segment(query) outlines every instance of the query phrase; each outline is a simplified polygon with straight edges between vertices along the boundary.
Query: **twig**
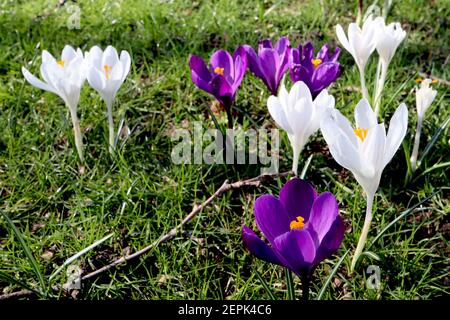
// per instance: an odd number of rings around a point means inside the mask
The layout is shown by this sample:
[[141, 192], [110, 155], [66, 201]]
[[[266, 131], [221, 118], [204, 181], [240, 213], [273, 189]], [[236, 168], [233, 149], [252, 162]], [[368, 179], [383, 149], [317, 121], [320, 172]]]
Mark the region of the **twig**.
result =
[[30, 290], [28, 290], [24, 289], [26, 290], [21, 290], [19, 291], [6, 294], [0, 295], [0, 300], [4, 300], [17, 298], [29, 296], [34, 294], [34, 292]]
[[436, 77], [430, 74], [422, 73], [424, 72], [419, 72], [419, 76], [423, 78], [431, 78], [432, 80], [436, 80], [440, 83], [442, 83], [448, 86], [450, 86], [450, 81]]
[[254, 186], [259, 187], [261, 183], [277, 177], [284, 177], [290, 175], [291, 171], [275, 174], [261, 175], [256, 177], [231, 183], [226, 180], [216, 192], [200, 205], [194, 205], [192, 210], [178, 225], [149, 245], [134, 253], [122, 257], [103, 267], [83, 276], [81, 279], [83, 281], [95, 277], [104, 272], [120, 264], [125, 263], [148, 252], [162, 243], [170, 240], [174, 238], [182, 228], [185, 225], [190, 221], [200, 212], [215, 199], [219, 197], [224, 193], [233, 189], [238, 189], [247, 186]]

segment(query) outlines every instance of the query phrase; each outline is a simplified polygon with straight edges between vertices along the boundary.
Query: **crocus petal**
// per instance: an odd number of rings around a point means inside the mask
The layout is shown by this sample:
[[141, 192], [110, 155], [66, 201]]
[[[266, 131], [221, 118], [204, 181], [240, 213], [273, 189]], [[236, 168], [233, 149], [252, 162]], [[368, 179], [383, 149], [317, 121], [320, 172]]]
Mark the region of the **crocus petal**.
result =
[[263, 195], [255, 201], [254, 209], [254, 213], [258, 227], [267, 239], [272, 243], [275, 238], [284, 233], [289, 231], [290, 229], [291, 216], [287, 213], [282, 203], [278, 199], [271, 195]]
[[316, 256], [316, 247], [313, 239], [310, 234], [305, 228], [301, 230], [294, 230], [283, 234], [277, 237], [274, 241], [275, 249], [284, 259], [289, 264], [289, 268], [298, 275], [309, 271], [313, 267], [313, 263]]
[[211, 92], [224, 106], [226, 108], [230, 108], [231, 106], [234, 95], [234, 90], [224, 76], [218, 75], [216, 75], [209, 84], [212, 89]]
[[319, 243], [322, 242], [323, 239], [330, 230], [334, 222], [339, 215], [339, 208], [336, 200], [333, 194], [329, 192], [324, 192], [319, 195], [315, 200], [312, 206], [310, 217], [308, 223], [308, 228], [312, 228], [315, 232], [317, 236]]
[[280, 265], [283, 265], [274, 252], [271, 247], [270, 247], [255, 234], [254, 231], [249, 228], [244, 224], [242, 230], [242, 235], [243, 241], [245, 245], [252, 255], [256, 256], [258, 258], [268, 262]]
[[298, 178], [294, 178], [287, 182], [281, 190], [279, 197], [291, 219], [294, 220], [299, 216], [303, 217], [305, 219], [305, 223], [309, 220], [310, 214], [311, 209], [316, 198], [317, 194], [315, 190], [311, 184], [304, 180]]
[[359, 128], [363, 128], [368, 129], [378, 124], [376, 116], [370, 105], [366, 99], [361, 99], [357, 105], [355, 109], [355, 118], [356, 126]]
[[279, 100], [280, 99], [275, 96], [270, 96], [268, 99], [267, 104], [269, 112], [269, 113], [279, 127], [280, 127], [289, 133], [293, 134], [293, 130], [290, 126], [284, 107], [281, 104]]
[[272, 49], [262, 49], [259, 55], [261, 63], [261, 69], [264, 76], [264, 80], [269, 89], [273, 95], [277, 95], [277, 90], [278, 84], [276, 80], [277, 72], [279, 65], [279, 59], [276, 50]]
[[325, 259], [330, 257], [334, 253], [338, 250], [343, 240], [345, 232], [345, 225], [341, 217], [337, 216], [331, 226], [328, 233], [324, 236], [321, 242], [317, 251], [314, 263], [316, 265]]
[[88, 82], [92, 88], [94, 88], [97, 92], [101, 93], [105, 86], [105, 80], [103, 76], [100, 71], [95, 68], [89, 68], [88, 72], [87, 77]]
[[251, 46], [247, 45], [243, 45], [242, 47], [243, 47], [247, 55], [248, 66], [251, 72], [255, 74], [255, 76], [261, 79], [265, 76], [261, 70], [261, 68], [259, 58], [255, 51]]
[[122, 65], [122, 69], [123, 71], [121, 79], [123, 83], [130, 70], [131, 64], [131, 58], [128, 52], [124, 50], [123, 50], [120, 55], [120, 61]]
[[402, 102], [395, 112], [391, 119], [387, 136], [386, 141], [386, 149], [385, 147], [383, 166], [387, 165], [391, 160], [400, 146], [406, 134], [408, 122], [408, 111], [406, 105]]
[[332, 118], [331, 116], [324, 119], [321, 123], [321, 130], [322, 134], [328, 145], [331, 153], [336, 162], [340, 164], [343, 167], [353, 172], [355, 171], [360, 172], [362, 167], [360, 157], [358, 150], [355, 146], [351, 141], [348, 135], [344, 133]]
[[74, 48], [69, 45], [66, 45], [63, 49], [61, 56], [61, 60], [65, 61], [65, 63], [67, 63], [78, 56]]
[[42, 81], [37, 78], [29, 72], [26, 68], [22, 67], [22, 73], [27, 81], [32, 85], [43, 90], [48, 91], [53, 93], [58, 94], [58, 93], [53, 87]]
[[315, 71], [312, 78], [311, 83], [311, 89], [316, 95], [323, 89], [327, 87], [337, 79], [340, 73], [340, 65], [335, 63], [321, 63]]
[[209, 71], [206, 66], [205, 62], [199, 57], [193, 54], [190, 59], [189, 64], [191, 71], [191, 77], [194, 84], [201, 89], [211, 94], [212, 89], [208, 83], [213, 79]]
[[341, 44], [349, 53], [353, 55], [353, 51], [348, 40], [346, 35], [341, 25], [339, 23], [336, 27], [336, 34], [338, 39]]
[[384, 124], [378, 124], [370, 129], [362, 145], [361, 154], [362, 152], [362, 157], [365, 161], [363, 174], [367, 177], [374, 176], [378, 171], [383, 170], [384, 166], [383, 163], [385, 146], [386, 140], [386, 136]]
[[119, 59], [117, 51], [114, 47], [110, 46], [107, 46], [107, 47], [103, 53], [102, 60], [102, 68], [104, 65], [108, 65], [111, 67], [115, 66], [119, 61]]
[[224, 50], [218, 50], [211, 56], [210, 61], [212, 71], [213, 73], [216, 68], [223, 68], [223, 76], [229, 81], [231, 80], [229, 79], [234, 79], [234, 65], [232, 56], [226, 51]]

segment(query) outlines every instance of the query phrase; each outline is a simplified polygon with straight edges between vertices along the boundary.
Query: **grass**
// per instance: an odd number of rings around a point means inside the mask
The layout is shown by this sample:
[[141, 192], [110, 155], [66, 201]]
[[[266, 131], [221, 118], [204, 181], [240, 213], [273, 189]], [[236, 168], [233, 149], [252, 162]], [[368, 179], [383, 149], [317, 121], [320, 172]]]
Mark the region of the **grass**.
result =
[[[111, 233], [112, 237], [73, 262], [86, 273], [102, 266], [127, 253], [139, 250], [173, 228], [191, 209], [194, 204], [202, 202], [227, 179], [234, 181], [259, 174], [260, 165], [173, 165], [169, 155], [176, 142], [171, 139], [172, 130], [201, 120], [205, 129], [215, 127], [206, 110], [211, 98], [192, 85], [187, 62], [191, 52], [206, 58], [219, 47], [232, 51], [239, 43], [255, 45], [260, 38], [288, 35], [293, 43], [310, 40], [317, 46], [327, 42], [333, 47], [337, 44], [333, 27], [338, 23], [346, 25], [356, 18], [356, 1], [224, 1], [144, 1], [78, 1], [81, 16], [79, 29], [69, 29], [74, 17], [69, 5], [59, 6], [57, 0], [5, 1], [0, 6], [0, 209], [7, 216], [0, 216], [0, 294], [31, 287], [41, 297], [59, 297], [49, 288], [56, 284], [65, 284], [68, 276], [65, 270], [50, 280], [50, 276], [70, 257]], [[413, 88], [419, 71], [449, 80], [448, 51], [450, 9], [445, 1], [397, 0], [389, 14], [388, 21], [401, 21], [408, 34], [391, 64], [382, 103], [382, 116], [388, 120], [402, 100], [409, 108], [409, 129], [403, 145], [384, 172], [374, 206], [376, 211], [368, 240], [372, 254], [366, 255], [355, 273], [349, 274], [350, 261], [362, 227], [365, 201], [362, 191], [351, 174], [336, 164], [329, 154], [320, 134], [310, 141], [301, 156], [300, 169], [309, 156], [314, 155], [305, 177], [321, 191], [332, 191], [338, 199], [348, 230], [340, 251], [318, 267], [311, 285], [311, 298], [336, 299], [430, 299], [449, 297], [449, 154], [448, 128], [439, 135], [413, 178], [407, 180], [408, 154], [412, 147], [416, 120]], [[287, 179], [283, 178], [258, 188], [247, 188], [227, 193], [207, 208], [185, 228], [184, 233], [140, 258], [83, 283], [81, 290], [72, 295], [84, 299], [263, 299], [288, 297], [284, 271], [250, 256], [241, 243], [240, 232], [243, 221], [253, 226], [253, 202], [262, 193], [277, 193]], [[86, 164], [82, 167], [78, 162], [67, 109], [57, 96], [34, 88], [25, 82], [20, 70], [24, 65], [37, 75], [41, 50], [46, 49], [57, 55], [66, 43], [87, 50], [95, 44], [129, 50], [133, 60], [130, 74], [120, 90], [114, 107], [116, 125], [123, 116], [132, 132], [126, 141], [121, 139], [117, 155], [109, 156], [106, 107], [93, 89], [83, 88], [78, 111], [86, 145]], [[246, 129], [273, 124], [266, 109], [267, 92], [260, 81], [248, 73], [238, 93], [236, 106], [246, 112], [239, 125]], [[330, 89], [337, 102], [336, 107], [349, 117], [360, 96], [357, 68], [349, 54], [343, 51], [341, 58], [344, 69], [342, 76]], [[420, 151], [424, 149], [440, 126], [449, 116], [447, 84], [434, 85], [439, 94], [425, 118]], [[375, 264], [381, 269], [381, 289], [368, 291], [366, 268]], [[290, 170], [292, 158], [287, 139], [283, 134], [280, 171]], [[400, 214], [431, 195], [430, 199], [379, 234]], [[321, 289], [338, 261], [347, 250], [351, 251], [336, 269], [323, 293]], [[377, 59], [371, 58], [367, 75], [374, 75]], [[300, 292], [299, 280], [294, 276], [296, 297]], [[266, 281], [273, 293], [267, 291], [258, 276]], [[225, 113], [216, 115], [223, 125], [226, 121]], [[374, 78], [368, 77], [368, 87], [372, 91]]]

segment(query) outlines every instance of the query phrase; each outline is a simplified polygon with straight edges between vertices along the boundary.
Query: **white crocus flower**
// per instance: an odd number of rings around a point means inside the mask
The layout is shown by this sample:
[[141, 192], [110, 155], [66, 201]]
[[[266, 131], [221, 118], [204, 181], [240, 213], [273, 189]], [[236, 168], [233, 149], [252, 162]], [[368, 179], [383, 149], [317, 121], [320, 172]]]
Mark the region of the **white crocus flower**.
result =
[[349, 23], [347, 37], [341, 25], [339, 23], [336, 27], [337, 38], [342, 45], [353, 57], [357, 65], [359, 70], [363, 97], [368, 100], [369, 98], [365, 82], [364, 72], [368, 59], [375, 49], [377, 44], [377, 27], [380, 18], [374, 19], [371, 15], [368, 16], [363, 25], [362, 29], [355, 23]]
[[98, 46], [94, 46], [85, 54], [86, 60], [88, 66], [87, 79], [89, 83], [101, 96], [107, 105], [107, 109], [109, 128], [109, 148], [110, 152], [113, 152], [115, 147], [115, 137], [112, 110], [112, 106], [117, 92], [124, 81], [130, 70], [131, 60], [129, 53], [126, 51], [122, 51], [119, 57], [115, 48], [109, 45], [103, 52]]
[[411, 163], [411, 168], [414, 173], [417, 167], [417, 159], [421, 132], [423, 120], [425, 113], [434, 100], [438, 92], [430, 87], [431, 79], [424, 79], [421, 83], [420, 89], [416, 89], [416, 105], [418, 117], [414, 145], [411, 157], [410, 159]]
[[405, 136], [408, 122], [408, 110], [403, 102], [396, 110], [390, 122], [388, 134], [386, 135], [384, 124], [378, 124], [376, 116], [366, 99], [362, 99], [355, 108], [355, 115], [356, 125], [354, 129], [349, 121], [337, 110], [333, 111], [332, 115], [324, 119], [321, 124], [321, 131], [329, 147], [331, 153], [336, 162], [352, 172], [358, 182], [363, 188], [367, 197], [367, 208], [365, 222], [352, 262], [352, 271], [364, 247], [372, 218], [372, 206], [375, 193], [378, 188], [383, 170], [393, 157]]
[[42, 51], [42, 63], [40, 69], [41, 75], [44, 81], [37, 78], [29, 72], [26, 68], [22, 67], [22, 72], [27, 81], [32, 85], [36, 87], [56, 94], [62, 98], [70, 110], [74, 131], [76, 147], [81, 161], [84, 162], [82, 137], [77, 112], [77, 107], [80, 95], [80, 91], [85, 79], [85, 64], [83, 54], [80, 49], [74, 50], [71, 46], [66, 45], [62, 52], [60, 60], [56, 60], [47, 50]]
[[269, 112], [276, 124], [287, 132], [293, 151], [293, 165], [292, 170], [296, 175], [300, 153], [310, 136], [316, 132], [320, 127], [320, 123], [323, 118], [329, 114], [334, 107], [335, 101], [333, 96], [329, 95], [327, 90], [322, 90], [318, 96], [313, 100], [309, 89], [304, 82], [300, 81], [294, 84], [289, 93], [287, 91], [283, 83], [278, 96], [270, 96], [267, 102]]
[[406, 32], [402, 28], [399, 22], [396, 22], [386, 25], [383, 18], [380, 17], [376, 19], [377, 21], [377, 40], [376, 49], [380, 57], [379, 65], [378, 69], [380, 73], [377, 72], [377, 78], [375, 84], [375, 112], [378, 116], [380, 106], [381, 94], [383, 90], [388, 68], [389, 65], [398, 47], [406, 36]]

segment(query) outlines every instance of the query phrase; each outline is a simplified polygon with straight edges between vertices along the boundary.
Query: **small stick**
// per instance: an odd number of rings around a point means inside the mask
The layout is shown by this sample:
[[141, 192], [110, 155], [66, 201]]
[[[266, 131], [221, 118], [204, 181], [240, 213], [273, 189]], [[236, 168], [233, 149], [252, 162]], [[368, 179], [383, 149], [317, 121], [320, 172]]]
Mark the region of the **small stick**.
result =
[[23, 290], [22, 290], [6, 294], [0, 295], [0, 300], [4, 300], [17, 298], [29, 296], [34, 294], [34, 292], [26, 289], [25, 289]]
[[432, 80], [436, 80], [440, 83], [442, 83], [448, 86], [450, 86], [450, 81], [433, 76], [422, 72], [419, 72], [419, 76], [423, 78], [431, 78]]
[[122, 257], [103, 267], [83, 276], [81, 279], [83, 281], [95, 277], [104, 272], [120, 264], [125, 263], [148, 252], [162, 243], [170, 240], [174, 238], [182, 228], [185, 225], [190, 221], [200, 212], [215, 199], [219, 197], [226, 192], [233, 189], [238, 189], [247, 186], [254, 186], [259, 187], [262, 182], [278, 177], [284, 177], [289, 175], [293, 172], [287, 172], [272, 174], [265, 174], [245, 180], [241, 180], [230, 184], [226, 179], [219, 189], [200, 205], [194, 205], [192, 210], [178, 225], [149, 245], [134, 253]]

